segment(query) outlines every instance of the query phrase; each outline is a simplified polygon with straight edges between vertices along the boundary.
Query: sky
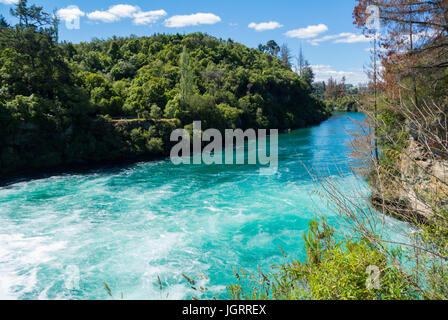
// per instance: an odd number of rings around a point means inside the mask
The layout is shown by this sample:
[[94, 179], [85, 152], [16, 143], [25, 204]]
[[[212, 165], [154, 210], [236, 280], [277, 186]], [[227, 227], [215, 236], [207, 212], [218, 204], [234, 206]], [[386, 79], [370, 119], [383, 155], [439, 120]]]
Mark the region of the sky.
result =
[[[344, 75], [347, 82], [355, 85], [368, 81], [363, 69], [369, 64], [369, 48], [371, 44], [353, 24], [352, 13], [356, 0], [188, 0], [69, 0], [29, 0], [29, 4], [42, 5], [47, 12], [56, 12], [61, 21], [60, 32], [60, 39], [77, 43], [95, 38], [106, 39], [114, 35], [121, 36], [135, 35], [140, 36], [147, 36], [157, 33], [181, 33], [202, 32], [223, 39], [229, 38], [253, 48], [257, 48], [259, 44], [274, 39], [279, 45], [287, 44], [293, 56], [297, 57], [300, 47], [316, 74], [316, 81], [326, 81], [330, 76], [340, 80]], [[17, 0], [0, 0], [0, 13], [11, 23], [15, 22], [8, 12]]]

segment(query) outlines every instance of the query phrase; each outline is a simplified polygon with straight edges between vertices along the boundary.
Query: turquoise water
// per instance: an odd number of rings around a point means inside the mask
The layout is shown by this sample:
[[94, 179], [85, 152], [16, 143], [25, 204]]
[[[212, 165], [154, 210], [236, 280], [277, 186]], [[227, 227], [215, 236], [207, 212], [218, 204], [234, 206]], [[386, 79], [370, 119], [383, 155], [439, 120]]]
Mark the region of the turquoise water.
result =
[[[200, 295], [190, 289], [182, 274], [206, 276], [198, 284], [209, 289], [207, 297], [226, 298], [226, 286], [234, 281], [233, 267], [255, 270], [258, 264], [266, 271], [270, 266], [284, 261], [278, 245], [291, 257], [304, 257], [302, 235], [311, 219], [318, 215], [325, 215], [337, 221], [337, 214], [328, 210], [324, 200], [312, 193], [317, 187], [301, 163], [327, 170], [333, 175], [342, 168], [341, 184], [347, 186], [347, 190], [362, 182], [344, 169], [348, 162], [348, 144], [351, 139], [347, 131], [356, 129], [356, 125], [347, 117], [362, 120], [361, 114], [340, 114], [316, 127], [296, 131], [279, 136], [279, 172], [272, 176], [261, 176], [257, 166], [173, 166], [170, 161], [140, 163], [124, 168], [91, 172], [87, 174], [69, 174], [16, 183], [0, 189], [0, 299], [108, 299], [102, 281], [106, 281], [116, 297], [120, 298], [122, 292], [125, 299], [166, 299], [183, 299]], [[73, 268], [79, 271], [79, 288], [66, 289], [67, 274], [73, 274]], [[164, 285], [163, 295], [159, 290], [158, 275]], [[393, 220], [388, 218], [388, 224], [399, 224]]]

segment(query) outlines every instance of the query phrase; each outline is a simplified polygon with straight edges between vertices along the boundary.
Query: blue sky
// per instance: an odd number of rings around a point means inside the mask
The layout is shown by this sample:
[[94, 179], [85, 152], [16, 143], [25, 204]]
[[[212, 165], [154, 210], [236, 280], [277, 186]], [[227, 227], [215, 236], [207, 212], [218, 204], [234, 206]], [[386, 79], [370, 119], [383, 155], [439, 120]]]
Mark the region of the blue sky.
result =
[[[29, 0], [29, 2], [42, 6], [50, 12], [56, 9], [61, 19], [60, 39], [74, 42], [89, 41], [94, 37], [107, 38], [113, 35], [122, 36], [133, 34], [141, 36], [157, 33], [187, 33], [199, 31], [224, 39], [231, 38], [250, 47], [255, 47], [272, 39], [280, 44], [287, 43], [295, 57], [298, 53], [300, 46], [315, 71], [317, 80], [325, 80], [332, 76], [339, 79], [345, 76], [348, 83], [356, 84], [367, 80], [362, 68], [369, 63], [369, 54], [367, 50], [371, 45], [353, 25], [352, 12], [356, 0], [221, 0], [149, 0], [108, 0]], [[0, 12], [10, 21], [9, 9], [16, 0], [0, 0]], [[79, 26], [75, 23], [79, 18]]]

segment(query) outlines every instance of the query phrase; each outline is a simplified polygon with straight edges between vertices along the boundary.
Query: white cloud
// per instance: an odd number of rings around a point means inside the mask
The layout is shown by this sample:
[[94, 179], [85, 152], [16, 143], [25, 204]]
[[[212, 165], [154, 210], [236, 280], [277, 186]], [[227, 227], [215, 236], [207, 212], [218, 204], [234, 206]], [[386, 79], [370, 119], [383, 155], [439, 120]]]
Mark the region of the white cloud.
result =
[[320, 38], [309, 40], [307, 41], [311, 44], [315, 46], [319, 45], [322, 42], [331, 41], [329, 40], [334, 40], [333, 43], [353, 43], [370, 42], [370, 39], [365, 36], [361, 34], [347, 33], [339, 33], [341, 34], [332, 35], [328, 35]]
[[345, 33], [342, 34], [342, 38], [340, 39], [335, 40], [334, 43], [358, 43], [369, 42], [372, 40], [367, 37], [361, 34]]
[[111, 7], [108, 11], [108, 13], [109, 13], [116, 16], [120, 18], [133, 18], [136, 13], [141, 11], [141, 10], [138, 6], [134, 6], [125, 4], [119, 4]]
[[285, 33], [286, 36], [292, 38], [306, 39], [313, 38], [324, 32], [328, 31], [328, 27], [324, 24], [319, 24], [317, 25], [312, 25], [305, 28], [295, 29], [296, 30], [291, 30]]
[[334, 70], [332, 66], [328, 65], [311, 65], [312, 68], [315, 74], [315, 81], [318, 82], [327, 81], [331, 77], [339, 81], [344, 77], [346, 78], [346, 83], [356, 85], [362, 83], [367, 83], [368, 79], [367, 75], [362, 70], [358, 69], [351, 71], [340, 71]]
[[248, 27], [257, 31], [262, 32], [260, 31], [272, 30], [277, 29], [283, 27], [280, 23], [273, 21], [269, 22], [255, 23], [254, 22], [250, 23]]
[[[386, 51], [388, 50], [383, 47], [379, 46], [376, 48], [377, 52], [384, 53], [388, 52]], [[369, 48], [365, 48], [364, 51], [371, 53], [375, 52], [373, 47], [367, 47]]]
[[164, 10], [146, 11], [142, 11], [139, 6], [135, 6], [124, 4], [119, 4], [111, 7], [106, 11], [95, 11], [88, 14], [87, 15], [90, 20], [96, 20], [101, 21], [107, 23], [117, 22], [123, 18], [129, 18], [133, 19], [133, 23], [137, 25], [145, 25], [154, 23], [162, 17], [167, 15], [167, 12]]
[[166, 27], [172, 28], [176, 28], [190, 26], [196, 26], [202, 24], [209, 24], [207, 25], [215, 24], [221, 21], [221, 18], [211, 13], [195, 13], [197, 14], [185, 15], [177, 15], [166, 19], [164, 23]]
[[8, 5], [12, 4], [16, 4], [20, 1], [18, 0], [0, 0], [0, 4], [1, 3]]
[[95, 11], [88, 14], [87, 15], [90, 20], [97, 20], [108, 23], [115, 22], [119, 20], [120, 20], [120, 18], [106, 11]]
[[61, 20], [67, 22], [71, 22], [81, 17], [85, 16], [85, 13], [79, 9], [79, 7], [75, 5], [72, 5], [65, 8], [61, 9], [59, 9], [56, 13], [57, 17]]
[[320, 38], [309, 40], [307, 41], [310, 43], [315, 46], [317, 46], [322, 42], [323, 42], [336, 39], [340, 37], [339, 35], [328, 35]]
[[166, 16], [167, 12], [164, 10], [154, 10], [156, 11], [139, 12], [134, 15], [134, 24], [139, 25], [145, 25], [154, 23], [160, 19], [162, 17]]

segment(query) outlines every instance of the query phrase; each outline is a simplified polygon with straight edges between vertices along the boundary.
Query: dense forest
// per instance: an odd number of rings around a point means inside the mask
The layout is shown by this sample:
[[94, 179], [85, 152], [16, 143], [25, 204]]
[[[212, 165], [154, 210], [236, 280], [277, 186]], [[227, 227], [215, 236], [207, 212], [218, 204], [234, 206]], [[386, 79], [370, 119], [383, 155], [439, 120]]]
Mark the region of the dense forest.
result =
[[292, 129], [316, 124], [328, 117], [328, 112], [321, 100], [313, 98], [311, 84], [291, 70], [291, 66], [277, 57], [277, 52], [262, 51], [248, 48], [231, 40], [223, 40], [199, 33], [184, 35], [156, 35], [141, 38], [133, 37], [103, 40], [95, 39], [90, 42], [77, 44], [58, 42], [58, 20], [43, 10], [22, 0], [10, 11], [19, 23], [11, 25], [2, 17], [0, 23], [0, 175], [18, 171], [76, 164], [87, 164], [139, 157], [154, 157], [168, 155], [171, 146], [169, 139], [172, 129], [191, 126], [193, 120], [202, 120], [204, 128], [261, 128]]
[[358, 112], [359, 108], [361, 105], [361, 99], [367, 91], [368, 87], [360, 86], [356, 87], [350, 84], [346, 84], [345, 76], [339, 81], [331, 77], [327, 82], [317, 82], [313, 84], [314, 95], [319, 99], [323, 99], [328, 108], [334, 111], [347, 112]]

